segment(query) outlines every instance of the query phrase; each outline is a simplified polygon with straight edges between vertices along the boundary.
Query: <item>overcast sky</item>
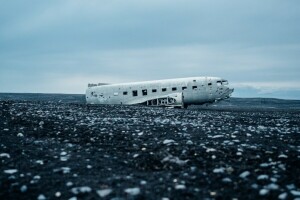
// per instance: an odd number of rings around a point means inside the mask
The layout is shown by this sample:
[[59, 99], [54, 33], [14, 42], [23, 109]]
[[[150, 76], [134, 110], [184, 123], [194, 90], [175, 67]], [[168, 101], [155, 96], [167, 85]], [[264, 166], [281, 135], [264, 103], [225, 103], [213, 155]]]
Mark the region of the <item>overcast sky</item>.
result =
[[196, 76], [216, 76], [228, 79], [231, 85], [236, 88], [233, 96], [240, 97], [270, 97], [294, 99], [300, 99], [300, 0], [184, 0], [153, 0], [149, 1], [133, 0], [62, 0], [40, 1], [24, 0], [2, 1], [0, 3], [0, 92], [80, 93], [84, 93], [89, 82], [96, 82], [119, 83], [124, 82]]

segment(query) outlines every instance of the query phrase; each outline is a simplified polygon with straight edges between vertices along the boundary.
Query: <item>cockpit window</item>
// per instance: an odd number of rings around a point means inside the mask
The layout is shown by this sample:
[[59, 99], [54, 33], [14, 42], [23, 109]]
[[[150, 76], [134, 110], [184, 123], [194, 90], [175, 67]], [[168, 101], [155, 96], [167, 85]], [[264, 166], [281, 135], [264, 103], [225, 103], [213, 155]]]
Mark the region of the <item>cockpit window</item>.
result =
[[228, 81], [227, 80], [223, 80], [222, 83], [224, 85], [228, 85]]
[[222, 85], [222, 81], [217, 81], [217, 86], [221, 86]]

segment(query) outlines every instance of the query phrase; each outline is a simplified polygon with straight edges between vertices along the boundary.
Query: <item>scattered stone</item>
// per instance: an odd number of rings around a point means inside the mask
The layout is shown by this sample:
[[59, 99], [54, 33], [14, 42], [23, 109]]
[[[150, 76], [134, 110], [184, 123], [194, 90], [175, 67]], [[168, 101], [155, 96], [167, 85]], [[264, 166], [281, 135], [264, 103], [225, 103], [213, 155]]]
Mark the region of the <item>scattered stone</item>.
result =
[[266, 186], [266, 188], [270, 190], [278, 190], [279, 188], [280, 187], [276, 184], [272, 183]]
[[227, 178], [223, 178], [222, 181], [222, 182], [227, 183], [231, 183], [232, 181], [230, 178], [226, 177]]
[[182, 190], [186, 189], [186, 186], [184, 185], [176, 185], [175, 188], [177, 190]]
[[45, 163], [41, 160], [37, 160], [36, 163], [42, 165]]
[[28, 188], [27, 187], [26, 185], [22, 185], [20, 189], [20, 190], [22, 193], [26, 192]]
[[262, 189], [259, 191], [259, 195], [264, 196], [268, 194], [269, 192], [270, 191], [266, 189]]
[[170, 144], [174, 143], [176, 141], [169, 139], [165, 139], [163, 142], [163, 144], [167, 145]]
[[143, 134], [143, 132], [141, 132], [137, 134], [139, 135], [137, 136], [142, 136]]
[[264, 174], [265, 175], [259, 175], [257, 178], [257, 180], [265, 180], [269, 179], [269, 176]]
[[283, 200], [287, 198], [288, 194], [285, 192], [283, 193], [281, 193], [278, 197], [278, 199]]
[[292, 190], [290, 191], [292, 195], [296, 196], [300, 196], [300, 191]]
[[269, 164], [267, 163], [263, 163], [259, 165], [261, 166], [260, 167], [264, 168], [269, 167]]
[[140, 182], [141, 185], [146, 185], [147, 183], [148, 182], [143, 180], [141, 181]]
[[221, 167], [222, 168], [217, 168], [213, 170], [213, 173], [224, 173], [225, 172], [225, 168]]
[[73, 183], [72, 182], [68, 182], [67, 181], [66, 186], [69, 187], [73, 186]]
[[87, 169], [92, 169], [92, 166], [91, 165], [87, 165]]
[[89, 193], [93, 190], [89, 187], [87, 186], [83, 186], [81, 187], [76, 187], [71, 189], [71, 192], [76, 195], [81, 193], [82, 194]]
[[245, 178], [243, 179], [247, 178], [248, 175], [249, 177], [250, 173], [249, 171], [246, 171], [242, 173], [238, 176], [241, 178]]
[[24, 137], [24, 134], [23, 133], [19, 133], [18, 132], [17, 137]]
[[128, 188], [124, 190], [127, 194], [134, 196], [135, 196], [139, 194], [140, 194], [140, 188]]
[[2, 153], [1, 152], [0, 157], [3, 157], [10, 158], [10, 155], [7, 153]]
[[209, 148], [205, 151], [208, 153], [211, 152], [215, 152], [217, 150], [213, 148]]
[[70, 173], [71, 169], [72, 168], [66, 167], [63, 167], [59, 168], [53, 170], [54, 173], [59, 173], [57, 172], [65, 174]]
[[185, 143], [188, 145], [193, 145], [194, 143], [190, 140], [189, 140]]
[[44, 121], [40, 121], [39, 124], [39, 125], [42, 129], [43, 124], [44, 126]]
[[161, 161], [162, 163], [167, 162], [173, 163], [177, 164], [181, 166], [185, 165], [188, 160], [181, 160], [177, 157], [175, 157], [171, 155], [170, 155], [166, 157]]
[[40, 194], [37, 198], [37, 200], [46, 200], [46, 197], [42, 194]]
[[56, 192], [55, 195], [55, 197], [61, 197], [61, 192]]
[[211, 137], [214, 139], [219, 138], [220, 138], [224, 137], [224, 135], [216, 135]]
[[16, 169], [7, 169], [9, 170], [4, 170], [4, 173], [9, 174], [13, 174], [18, 172], [18, 170]]
[[277, 157], [279, 158], [288, 158], [288, 156], [283, 154], [282, 154]]
[[99, 196], [103, 198], [104, 197], [108, 196], [110, 193], [111, 195], [112, 189], [101, 189], [103, 190], [98, 190], [96, 191]]

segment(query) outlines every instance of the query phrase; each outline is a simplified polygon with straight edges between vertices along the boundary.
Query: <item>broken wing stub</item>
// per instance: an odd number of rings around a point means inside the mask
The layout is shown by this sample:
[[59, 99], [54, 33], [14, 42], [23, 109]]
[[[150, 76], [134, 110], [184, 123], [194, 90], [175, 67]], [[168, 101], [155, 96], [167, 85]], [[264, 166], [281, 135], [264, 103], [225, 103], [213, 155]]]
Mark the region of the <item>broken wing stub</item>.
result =
[[182, 92], [180, 93], [174, 93], [164, 96], [162, 96], [148, 100], [142, 103], [141, 104], [149, 106], [156, 106], [173, 107], [178, 107], [183, 108], [184, 106], [184, 97]]

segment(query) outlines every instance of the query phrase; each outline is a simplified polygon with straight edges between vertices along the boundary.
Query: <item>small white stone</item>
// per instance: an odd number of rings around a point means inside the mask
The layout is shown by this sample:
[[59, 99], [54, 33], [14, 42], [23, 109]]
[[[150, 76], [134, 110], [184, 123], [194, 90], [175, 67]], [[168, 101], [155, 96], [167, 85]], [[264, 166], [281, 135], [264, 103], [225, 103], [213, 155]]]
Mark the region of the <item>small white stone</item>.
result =
[[37, 199], [38, 200], [46, 200], [46, 197], [42, 194], [40, 194]]
[[10, 155], [7, 153], [2, 153], [1, 152], [0, 157], [3, 157], [10, 158]]
[[22, 185], [20, 189], [20, 190], [22, 193], [26, 192], [28, 188], [27, 187], [26, 185]]
[[142, 136], [143, 134], [143, 132], [138, 133], [139, 136]]
[[71, 182], [67, 182], [66, 185], [68, 187], [73, 186], [73, 183]]
[[91, 165], [87, 165], [87, 169], [91, 169], [93, 167]]
[[300, 196], [300, 191], [293, 190], [290, 191], [291, 193], [292, 194], [295, 196]]
[[189, 140], [185, 143], [188, 145], [192, 145], [194, 143], [190, 140]]
[[60, 156], [60, 161], [63, 161], [64, 162], [68, 160], [68, 156], [62, 156], [61, 158]]
[[288, 158], [288, 156], [283, 154], [282, 154], [277, 157], [279, 158]]
[[266, 168], [264, 167], [269, 167], [269, 164], [267, 163], [263, 163], [259, 165], [261, 166], [260, 167]]
[[295, 189], [295, 185], [293, 184], [289, 184], [291, 185], [286, 185], [286, 188], [290, 190], [291, 190]]
[[67, 167], [63, 167], [61, 168], [64, 174], [70, 173], [71, 169], [72, 168]]
[[56, 197], [60, 197], [61, 196], [61, 192], [56, 192], [55, 195]]
[[163, 144], [170, 144], [175, 142], [176, 141], [169, 139], [167, 139], [163, 141]]
[[259, 192], [260, 195], [263, 196], [267, 195], [269, 192], [269, 190], [265, 189], [261, 189]]
[[279, 186], [276, 184], [272, 183], [266, 186], [266, 188], [270, 190], [275, 190], [279, 189]]
[[97, 194], [101, 197], [103, 198], [104, 197], [108, 195], [112, 192], [112, 189], [103, 189], [101, 190], [97, 190]]
[[259, 175], [257, 178], [257, 180], [266, 180], [270, 177], [267, 175]]
[[42, 165], [45, 163], [41, 160], [37, 160], [36, 163]]
[[213, 173], [224, 173], [225, 169], [226, 168], [220, 167], [222, 168], [217, 168], [213, 170]]
[[217, 149], [209, 148], [205, 151], [208, 153], [211, 152], [215, 152], [216, 150]]
[[281, 194], [278, 196], [278, 199], [282, 200], [286, 199], [288, 194], [285, 192]]
[[211, 137], [214, 139], [224, 137], [224, 135], [216, 135]]
[[177, 190], [182, 190], [186, 189], [186, 186], [184, 185], [176, 185], [175, 188]]
[[272, 177], [272, 178], [269, 179], [273, 182], [277, 182], [277, 178]]
[[250, 172], [248, 171], [246, 171], [242, 173], [238, 176], [241, 178], [245, 178], [250, 175]]
[[9, 131], [10, 130], [6, 128], [2, 129], [5, 131]]
[[9, 170], [4, 170], [4, 173], [9, 174], [13, 174], [18, 172], [18, 170], [16, 169], [7, 169]]
[[63, 156], [67, 155], [67, 152], [61, 152], [60, 155]]
[[36, 180], [37, 180], [41, 179], [41, 176], [37, 175], [32, 178]]
[[72, 197], [70, 198], [68, 199], [70, 200], [77, 200], [77, 197]]
[[147, 183], [147, 181], [143, 180], [141, 181], [140, 182], [141, 185], [146, 185]]
[[21, 133], [19, 133], [18, 132], [17, 137], [23, 137], [25, 136]]
[[134, 153], [133, 158], [137, 158], [139, 155], [140, 154], [135, 154]]
[[222, 182], [227, 183], [229, 183], [233, 181], [229, 178], [224, 178], [223, 177]]
[[140, 188], [128, 188], [124, 190], [126, 191], [125, 192], [130, 195], [134, 196], [140, 194]]
[[84, 193], [88, 193], [92, 191], [93, 190], [89, 187], [87, 186], [83, 186], [81, 187], [76, 187], [71, 189], [72, 193], [75, 194]]

